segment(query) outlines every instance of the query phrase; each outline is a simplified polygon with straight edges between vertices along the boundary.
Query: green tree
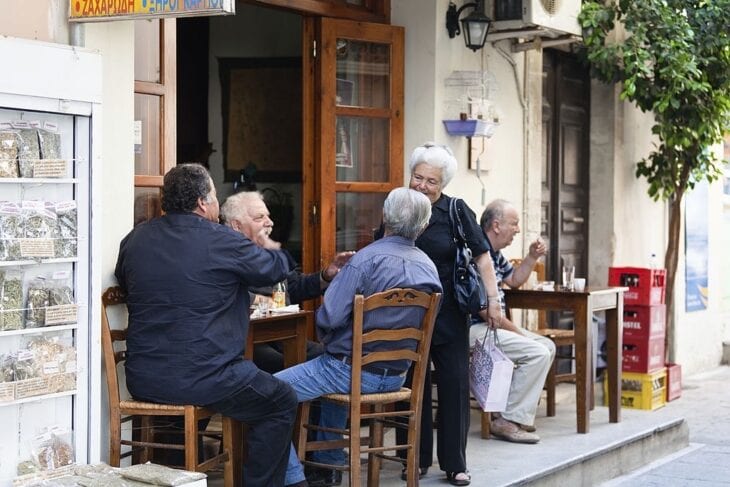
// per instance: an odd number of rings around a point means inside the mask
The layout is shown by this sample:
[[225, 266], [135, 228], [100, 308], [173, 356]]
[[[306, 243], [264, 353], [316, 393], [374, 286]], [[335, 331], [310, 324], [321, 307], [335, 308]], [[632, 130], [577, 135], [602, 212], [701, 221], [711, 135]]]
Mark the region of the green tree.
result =
[[672, 346], [673, 296], [679, 249], [683, 196], [704, 178], [711, 182], [721, 175], [721, 163], [710, 150], [730, 127], [730, 0], [584, 0], [579, 20], [584, 31], [585, 56], [591, 68], [591, 76], [608, 83], [621, 83], [621, 98], [630, 101], [643, 111], [652, 111], [655, 121], [651, 131], [659, 142], [647, 157], [637, 163], [636, 176], [646, 178], [649, 185], [648, 193], [655, 200], [668, 200], [670, 214], [665, 264], [667, 271], [666, 296], [669, 321], [668, 338]]

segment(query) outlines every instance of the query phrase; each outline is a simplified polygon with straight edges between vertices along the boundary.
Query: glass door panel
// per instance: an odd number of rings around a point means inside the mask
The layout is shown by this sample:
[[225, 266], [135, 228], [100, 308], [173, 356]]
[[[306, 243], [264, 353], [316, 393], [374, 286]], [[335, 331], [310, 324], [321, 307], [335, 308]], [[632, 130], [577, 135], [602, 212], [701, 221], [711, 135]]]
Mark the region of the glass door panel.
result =
[[336, 45], [337, 64], [336, 68], [337, 74], [336, 86], [337, 90], [336, 102], [337, 106], [352, 106], [382, 108], [388, 107], [390, 98], [390, 46], [386, 44], [364, 42], [339, 38]]
[[337, 193], [336, 216], [337, 223], [336, 240], [336, 252], [362, 248], [373, 241], [375, 233], [381, 224], [383, 203], [387, 193]]
[[135, 142], [134, 146], [135, 166], [135, 174], [144, 175], [162, 175], [160, 161], [161, 117], [161, 96], [135, 93], [134, 97], [135, 109]]
[[373, 231], [379, 227], [382, 216], [382, 204], [389, 191], [403, 185], [403, 94], [404, 32], [401, 27], [378, 24], [321, 18], [319, 31], [321, 38], [318, 44], [322, 46], [316, 91], [322, 94], [319, 107], [318, 169], [321, 179], [319, 186], [319, 224], [320, 254], [316, 259], [324, 263], [338, 251], [359, 249], [373, 241]]
[[363, 117], [338, 117], [336, 119], [337, 146], [336, 151], [336, 181], [360, 181], [387, 182], [389, 178], [389, 120]]

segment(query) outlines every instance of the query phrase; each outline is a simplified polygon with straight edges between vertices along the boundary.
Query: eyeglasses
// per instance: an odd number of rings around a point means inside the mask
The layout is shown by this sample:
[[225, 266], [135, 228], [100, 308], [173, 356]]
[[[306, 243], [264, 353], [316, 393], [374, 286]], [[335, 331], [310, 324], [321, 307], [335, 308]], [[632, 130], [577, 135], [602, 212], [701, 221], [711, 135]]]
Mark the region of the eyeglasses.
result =
[[431, 178], [425, 178], [418, 174], [412, 174], [410, 179], [418, 185], [424, 184], [431, 188], [437, 188], [441, 186], [441, 181]]

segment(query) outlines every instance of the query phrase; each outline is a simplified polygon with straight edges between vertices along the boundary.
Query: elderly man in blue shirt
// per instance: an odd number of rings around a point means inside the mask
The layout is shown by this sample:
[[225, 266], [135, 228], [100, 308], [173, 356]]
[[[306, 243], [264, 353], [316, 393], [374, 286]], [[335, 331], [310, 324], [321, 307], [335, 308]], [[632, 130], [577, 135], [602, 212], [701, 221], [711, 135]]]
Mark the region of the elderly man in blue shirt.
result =
[[[322, 356], [278, 373], [274, 376], [292, 385], [299, 401], [308, 401], [329, 393], [349, 393], [350, 387], [352, 342], [353, 300], [356, 294], [367, 296], [393, 288], [411, 288], [430, 293], [443, 291], [434, 263], [415, 244], [415, 240], [429, 222], [432, 205], [426, 196], [405, 187], [392, 190], [384, 202], [383, 215], [385, 237], [368, 245], [356, 253], [336, 276], [325, 294], [323, 304], [317, 311], [316, 318], [318, 336], [326, 351]], [[363, 367], [362, 380], [362, 393], [397, 391], [403, 384], [410, 364], [402, 361], [373, 364]], [[381, 314], [370, 313], [365, 316], [363, 326], [366, 330], [376, 319], [379, 326], [402, 327], [404, 323], [420, 322], [424, 312], [422, 308], [412, 307]], [[343, 429], [347, 419], [347, 409], [326, 402], [323, 406], [320, 426]], [[286, 485], [305, 480], [303, 469], [292, 446], [286, 477]], [[309, 478], [310, 486], [338, 485], [341, 481], [341, 472], [324, 470]], [[344, 464], [344, 456], [340, 449], [315, 452], [314, 460], [322, 463]], [[333, 433], [317, 432], [325, 438]]]

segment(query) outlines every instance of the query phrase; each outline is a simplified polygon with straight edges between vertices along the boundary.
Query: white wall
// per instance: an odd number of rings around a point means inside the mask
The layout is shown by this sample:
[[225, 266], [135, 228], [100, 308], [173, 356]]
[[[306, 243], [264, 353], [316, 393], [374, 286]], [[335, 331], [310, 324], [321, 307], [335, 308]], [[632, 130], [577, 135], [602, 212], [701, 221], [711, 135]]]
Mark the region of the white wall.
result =
[[[132, 229], [134, 186], [133, 127], [134, 113], [134, 28], [132, 22], [115, 21], [83, 25], [85, 46], [101, 51], [103, 62], [102, 139], [93, 143], [102, 143], [101, 203], [95, 206], [101, 210], [101, 228], [96, 228], [94, 237], [101, 239], [101, 255], [95, 257], [101, 259], [102, 289], [117, 283], [113, 276], [120, 240]], [[105, 390], [93, 388], [91, 397], [90, 440], [90, 462], [108, 459], [108, 408]], [[89, 364], [100, 374], [102, 364]], [[100, 349], [100, 343], [93, 343], [92, 347]], [[92, 299], [100, 299], [99, 295]]]
[[[523, 137], [525, 133], [522, 106], [519, 99], [524, 96], [524, 54], [511, 54], [507, 43], [498, 43], [497, 47], [505, 50], [508, 60], [489, 43], [477, 53], [467, 49], [461, 35], [451, 40], [445, 27], [445, 17], [449, 2], [445, 0], [426, 1], [418, 0], [400, 0], [392, 3], [391, 23], [405, 27], [405, 175], [408, 179], [407, 161], [413, 148], [428, 140], [450, 145], [459, 163], [457, 174], [444, 192], [464, 199], [479, 217], [486, 204], [496, 197], [511, 200], [519, 209], [524, 209], [524, 150]], [[497, 85], [496, 104], [500, 124], [492, 138], [488, 140], [486, 152], [482, 159], [481, 177], [485, 187], [485, 197], [482, 201], [482, 188], [475, 170], [468, 169], [468, 138], [449, 136], [441, 121], [447, 117], [445, 80], [456, 70], [490, 71], [496, 78]], [[522, 257], [522, 241], [517, 240], [505, 253], [510, 257]], [[525, 231], [526, 215], [523, 210], [523, 232], [528, 235], [540, 230], [531, 223], [529, 231]], [[537, 99], [537, 107], [541, 106], [541, 100]]]
[[0, 35], [10, 36], [64, 44], [68, 44], [70, 27], [67, 20], [69, 2], [62, 0], [35, 0], [30, 1], [7, 0], [0, 0]]

